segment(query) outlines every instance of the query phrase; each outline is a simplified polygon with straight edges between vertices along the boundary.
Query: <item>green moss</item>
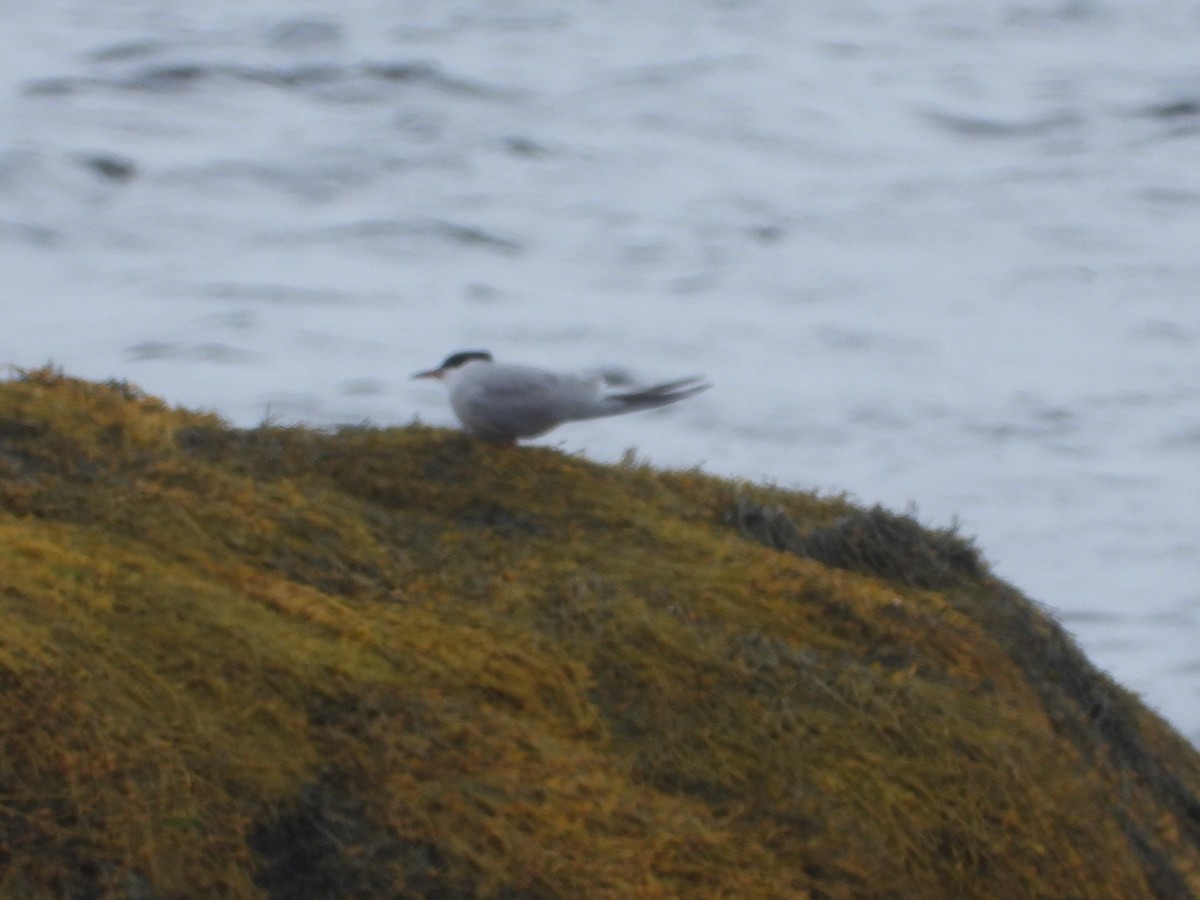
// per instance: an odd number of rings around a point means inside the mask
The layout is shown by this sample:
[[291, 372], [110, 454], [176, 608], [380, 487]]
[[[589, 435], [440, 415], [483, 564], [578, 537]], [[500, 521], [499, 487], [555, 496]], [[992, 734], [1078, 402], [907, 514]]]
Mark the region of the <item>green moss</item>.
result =
[[230, 429], [212, 417], [171, 409], [126, 385], [94, 385], [38, 370], [0, 387], [0, 896], [23, 897], [579, 897], [1172, 897], [1200, 893], [1200, 764], [1190, 746], [1136, 700], [1098, 673], [1045, 613], [992, 577], [970, 544], [879, 510], [686, 472], [601, 466], [548, 450], [497, 448], [434, 429]]

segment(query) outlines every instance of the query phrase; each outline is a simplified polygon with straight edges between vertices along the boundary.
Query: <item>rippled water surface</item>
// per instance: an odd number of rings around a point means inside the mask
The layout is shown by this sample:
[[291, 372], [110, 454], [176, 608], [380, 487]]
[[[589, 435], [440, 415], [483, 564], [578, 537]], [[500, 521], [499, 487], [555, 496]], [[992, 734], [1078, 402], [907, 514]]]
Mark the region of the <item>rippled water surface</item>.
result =
[[565, 427], [542, 441], [610, 461], [632, 446], [655, 462], [857, 495], [946, 525], [956, 514], [1002, 575], [1057, 610], [1095, 660], [1200, 739], [1200, 10], [1197, 2], [677, 2], [395, 2], [0, 0], [0, 309], [0, 361], [28, 367], [52, 360], [77, 376], [125, 378], [181, 404], [216, 409], [234, 422], [452, 421], [437, 386], [407, 380], [454, 349], [487, 347], [501, 357], [551, 366], [620, 368], [641, 380], [704, 372], [717, 388], [679, 408]]

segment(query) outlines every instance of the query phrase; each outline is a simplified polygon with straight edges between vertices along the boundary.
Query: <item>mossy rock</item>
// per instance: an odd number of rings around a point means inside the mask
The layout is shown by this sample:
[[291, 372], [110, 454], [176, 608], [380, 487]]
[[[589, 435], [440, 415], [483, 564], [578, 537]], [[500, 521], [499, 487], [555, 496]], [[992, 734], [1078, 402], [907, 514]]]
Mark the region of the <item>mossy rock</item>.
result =
[[497, 448], [437, 429], [231, 429], [214, 417], [172, 409], [124, 384], [92, 384], [36, 370], [0, 386], [0, 896], [16, 898], [339, 897], [1180, 898], [1200, 895], [1200, 758], [1174, 730], [1092, 666], [1049, 615], [993, 576], [969, 542], [881, 510], [685, 472], [602, 466], [544, 448]]

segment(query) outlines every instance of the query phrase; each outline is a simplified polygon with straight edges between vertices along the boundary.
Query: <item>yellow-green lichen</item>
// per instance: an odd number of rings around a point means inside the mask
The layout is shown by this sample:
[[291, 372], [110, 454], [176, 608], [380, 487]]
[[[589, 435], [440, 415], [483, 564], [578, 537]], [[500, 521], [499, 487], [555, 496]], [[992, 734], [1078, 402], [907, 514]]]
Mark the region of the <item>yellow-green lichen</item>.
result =
[[1200, 767], [1195, 752], [1164, 723], [1092, 668], [1049, 616], [991, 576], [964, 543], [843, 501], [634, 465], [606, 467], [544, 449], [497, 448], [433, 429], [230, 429], [212, 417], [172, 409], [124, 384], [96, 385], [37, 370], [0, 387], [0, 897], [516, 897], [1179, 897], [1200, 893]]

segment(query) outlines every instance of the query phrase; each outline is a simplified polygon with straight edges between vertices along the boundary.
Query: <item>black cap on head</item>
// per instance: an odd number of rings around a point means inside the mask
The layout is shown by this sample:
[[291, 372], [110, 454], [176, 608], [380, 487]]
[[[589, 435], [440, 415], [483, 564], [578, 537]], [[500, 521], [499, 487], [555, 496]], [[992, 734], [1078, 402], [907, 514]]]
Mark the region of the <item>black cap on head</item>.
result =
[[440, 369], [451, 369], [459, 367], [470, 361], [475, 360], [491, 362], [493, 358], [491, 353], [487, 351], [475, 350], [456, 352], [445, 359], [441, 365]]

